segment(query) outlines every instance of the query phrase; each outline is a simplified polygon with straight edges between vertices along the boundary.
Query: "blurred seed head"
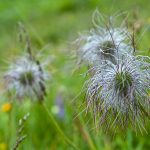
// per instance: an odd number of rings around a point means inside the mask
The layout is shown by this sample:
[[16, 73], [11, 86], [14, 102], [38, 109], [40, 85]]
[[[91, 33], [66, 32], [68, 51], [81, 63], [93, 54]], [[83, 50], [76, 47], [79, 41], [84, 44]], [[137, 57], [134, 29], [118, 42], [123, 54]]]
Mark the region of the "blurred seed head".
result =
[[45, 67], [49, 62], [50, 58], [46, 59], [44, 57], [44, 60], [41, 64], [41, 53], [33, 54], [30, 39], [26, 30], [23, 24], [19, 22], [18, 24], [19, 30], [19, 43], [21, 47], [21, 49], [24, 49], [25, 51], [24, 55], [21, 57], [16, 58], [14, 62], [10, 63], [9, 69], [8, 70], [4, 75], [4, 80], [6, 84], [6, 88], [8, 91], [12, 91], [16, 98], [21, 99], [25, 98], [26, 97], [30, 98], [32, 100], [39, 100], [39, 101], [43, 100], [45, 95], [46, 95], [46, 81], [49, 79], [50, 75], [46, 70]]
[[48, 72], [47, 73], [44, 69], [44, 65], [38, 62], [33, 60], [27, 55], [19, 58], [14, 61], [16, 62], [11, 63], [8, 71], [5, 73], [4, 78], [6, 85], [7, 90], [12, 91], [10, 90], [14, 90], [17, 98], [21, 99], [27, 96], [34, 100], [35, 99], [41, 100], [43, 99], [45, 94], [46, 94], [45, 87], [46, 87], [45, 82], [49, 77]]

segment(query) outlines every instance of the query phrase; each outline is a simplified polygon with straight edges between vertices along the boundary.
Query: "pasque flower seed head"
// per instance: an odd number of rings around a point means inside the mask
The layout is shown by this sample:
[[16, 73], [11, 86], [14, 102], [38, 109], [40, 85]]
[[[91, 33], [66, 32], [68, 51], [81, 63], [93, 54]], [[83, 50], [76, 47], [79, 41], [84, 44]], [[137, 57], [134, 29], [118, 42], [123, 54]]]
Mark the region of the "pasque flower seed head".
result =
[[38, 63], [38, 62], [31, 59], [30, 58], [29, 56], [23, 56], [25, 57], [18, 58], [15, 62], [10, 65], [10, 67], [9, 71], [5, 73], [4, 78], [6, 82], [7, 89], [10, 90], [14, 89], [16, 94], [17, 98], [21, 98], [20, 99], [26, 96], [30, 97], [32, 99], [43, 99], [45, 92], [43, 88], [44, 86], [45, 88], [45, 80], [49, 79], [48, 78], [48, 73], [44, 71], [46, 70], [40, 70], [44, 68], [44, 66], [43, 65]]
[[144, 60], [146, 60], [150, 60], [150, 58], [146, 58], [141, 56], [137, 56], [137, 57], [131, 55], [127, 55], [126, 59], [117, 60], [117, 64], [114, 65], [112, 62], [108, 61], [105, 64], [101, 64], [95, 68], [94, 66], [95, 73], [87, 83], [87, 94], [88, 106], [92, 105], [94, 104], [97, 109], [97, 114], [102, 113], [101, 117], [106, 116], [107, 112], [110, 115], [108, 112], [112, 111], [113, 112], [118, 113], [122, 116], [122, 121], [132, 121], [135, 123], [141, 119], [144, 119], [144, 115], [147, 110], [148, 110], [149, 106], [149, 99], [148, 90], [150, 87], [150, 64]]
[[87, 65], [93, 66], [97, 65], [103, 61], [101, 60], [108, 60], [114, 63], [116, 63], [116, 58], [121, 57], [128, 53], [133, 53], [133, 49], [131, 45], [130, 39], [131, 35], [130, 34], [125, 27], [117, 27], [111, 25], [115, 23], [112, 23], [108, 24], [102, 24], [98, 25], [98, 23], [95, 28], [91, 29], [90, 31], [80, 35], [78, 39], [77, 39], [75, 43], [77, 44], [77, 55], [78, 63], [84, 62]]

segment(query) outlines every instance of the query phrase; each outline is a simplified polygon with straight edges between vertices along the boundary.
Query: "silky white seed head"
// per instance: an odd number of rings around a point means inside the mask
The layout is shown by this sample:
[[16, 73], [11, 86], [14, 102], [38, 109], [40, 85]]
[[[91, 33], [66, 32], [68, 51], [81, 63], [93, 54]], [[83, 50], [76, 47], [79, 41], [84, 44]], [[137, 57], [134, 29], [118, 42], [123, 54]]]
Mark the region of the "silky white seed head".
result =
[[95, 73], [87, 83], [87, 94], [88, 106], [96, 105], [94, 106], [98, 108], [97, 113], [101, 113], [101, 118], [105, 117], [104, 116], [108, 119], [111, 119], [105, 114], [109, 113], [109, 115], [115, 113], [119, 113], [122, 118], [117, 117], [118, 121], [120, 118], [120, 123], [126, 122], [129, 121], [134, 124], [138, 122], [139, 124], [139, 120], [146, 118], [147, 117], [142, 114], [144, 114], [143, 110], [148, 112], [149, 104], [149, 98], [148, 91], [150, 88], [150, 58], [148, 57], [137, 56], [137, 57], [131, 55], [127, 55], [125, 59], [117, 60], [117, 64], [115, 66], [112, 62], [108, 61], [104, 64], [100, 64], [99, 66], [95, 67], [94, 66]]
[[[124, 57], [125, 54], [129, 53], [133, 53], [133, 49], [131, 45], [131, 35], [124, 26], [114, 26], [114, 21], [113, 19], [107, 20], [109, 23], [110, 24], [106, 24], [103, 17], [99, 14], [99, 19], [98, 23], [100, 24], [96, 24], [94, 20], [94, 25], [95, 27], [88, 32], [84, 33], [86, 34], [81, 34], [79, 37], [76, 41], [77, 49], [77, 57], [78, 63], [84, 62], [88, 67], [88, 65], [93, 66], [97, 65], [103, 61], [101, 60], [108, 60], [114, 63], [116, 63], [116, 58], [121, 57], [119, 58]], [[96, 18], [98, 21], [98, 19], [96, 14]]]

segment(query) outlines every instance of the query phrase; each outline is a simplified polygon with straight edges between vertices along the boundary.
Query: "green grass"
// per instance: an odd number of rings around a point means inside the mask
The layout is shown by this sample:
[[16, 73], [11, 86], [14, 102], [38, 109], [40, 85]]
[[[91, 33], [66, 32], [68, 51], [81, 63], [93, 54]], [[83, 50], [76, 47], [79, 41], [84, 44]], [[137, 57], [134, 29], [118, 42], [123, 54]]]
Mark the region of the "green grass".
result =
[[[71, 42], [77, 38], [79, 32], [90, 29], [92, 26], [92, 14], [95, 9], [98, 8], [100, 12], [105, 13], [109, 15], [125, 11], [129, 14], [129, 21], [141, 21], [141, 27], [136, 37], [139, 40], [143, 31], [147, 28], [138, 45], [138, 48], [144, 50], [142, 53], [148, 55], [150, 32], [148, 19], [150, 19], [149, 13], [150, 7], [150, 2], [146, 0], [138, 0], [134, 1], [128, 0], [124, 1], [118, 0], [49, 0], [12, 0], [14, 1], [6, 0], [4, 1], [0, 0], [0, 50], [1, 54], [0, 57], [1, 71], [5, 71], [7, 67], [7, 62], [16, 56], [14, 55], [19, 55], [25, 50], [19, 48], [17, 40], [18, 29], [17, 28], [17, 22], [21, 21], [25, 24], [26, 28], [30, 35], [33, 48], [37, 53], [39, 49], [45, 48], [44, 55], [52, 55], [54, 59], [49, 67], [50, 72], [52, 72], [52, 81], [50, 81], [48, 89], [47, 88], [48, 94], [44, 102], [49, 112], [53, 115], [64, 134], [70, 140], [81, 150], [102, 150], [100, 149], [109, 150], [148, 150], [150, 147], [149, 139], [150, 135], [143, 132], [143, 136], [139, 131], [137, 134], [130, 129], [120, 132], [113, 138], [112, 133], [104, 133], [101, 128], [98, 131], [93, 129], [94, 127], [92, 116], [89, 113], [86, 117], [85, 113], [81, 113], [83, 109], [79, 106], [85, 102], [85, 93], [79, 94], [80, 93], [85, 80], [84, 76], [82, 74], [86, 71], [86, 67], [73, 73], [75, 65], [73, 63], [71, 54], [72, 48]], [[6, 144], [9, 150], [15, 143], [19, 119], [23, 117], [28, 112], [30, 112], [30, 116], [25, 124], [25, 129], [24, 133], [27, 134], [27, 138], [20, 144], [19, 149], [22, 150], [69, 150], [73, 149], [71, 145], [66, 142], [65, 138], [61, 135], [53, 121], [49, 119], [48, 115], [44, 108], [37, 102], [31, 102], [27, 100], [24, 102], [14, 101], [12, 111], [8, 113], [0, 111], [0, 150], [5, 150], [4, 144]], [[63, 118], [60, 118], [57, 113], [52, 113], [55, 111], [51, 111], [55, 108], [55, 102], [58, 96], [63, 100], [64, 114]], [[10, 98], [1, 96], [0, 107]], [[146, 128], [149, 134], [150, 125]], [[133, 18], [136, 13], [137, 19]]]

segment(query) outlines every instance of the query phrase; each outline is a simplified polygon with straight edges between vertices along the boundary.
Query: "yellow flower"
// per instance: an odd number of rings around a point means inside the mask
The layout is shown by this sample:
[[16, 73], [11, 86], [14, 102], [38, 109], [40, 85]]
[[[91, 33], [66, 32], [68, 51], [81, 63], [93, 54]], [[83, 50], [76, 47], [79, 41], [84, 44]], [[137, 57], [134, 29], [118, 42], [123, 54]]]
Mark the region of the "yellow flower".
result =
[[2, 106], [2, 112], [7, 112], [11, 111], [12, 105], [11, 103], [7, 102], [8, 103], [4, 103]]
[[6, 143], [0, 143], [0, 150], [7, 150], [7, 147]]

